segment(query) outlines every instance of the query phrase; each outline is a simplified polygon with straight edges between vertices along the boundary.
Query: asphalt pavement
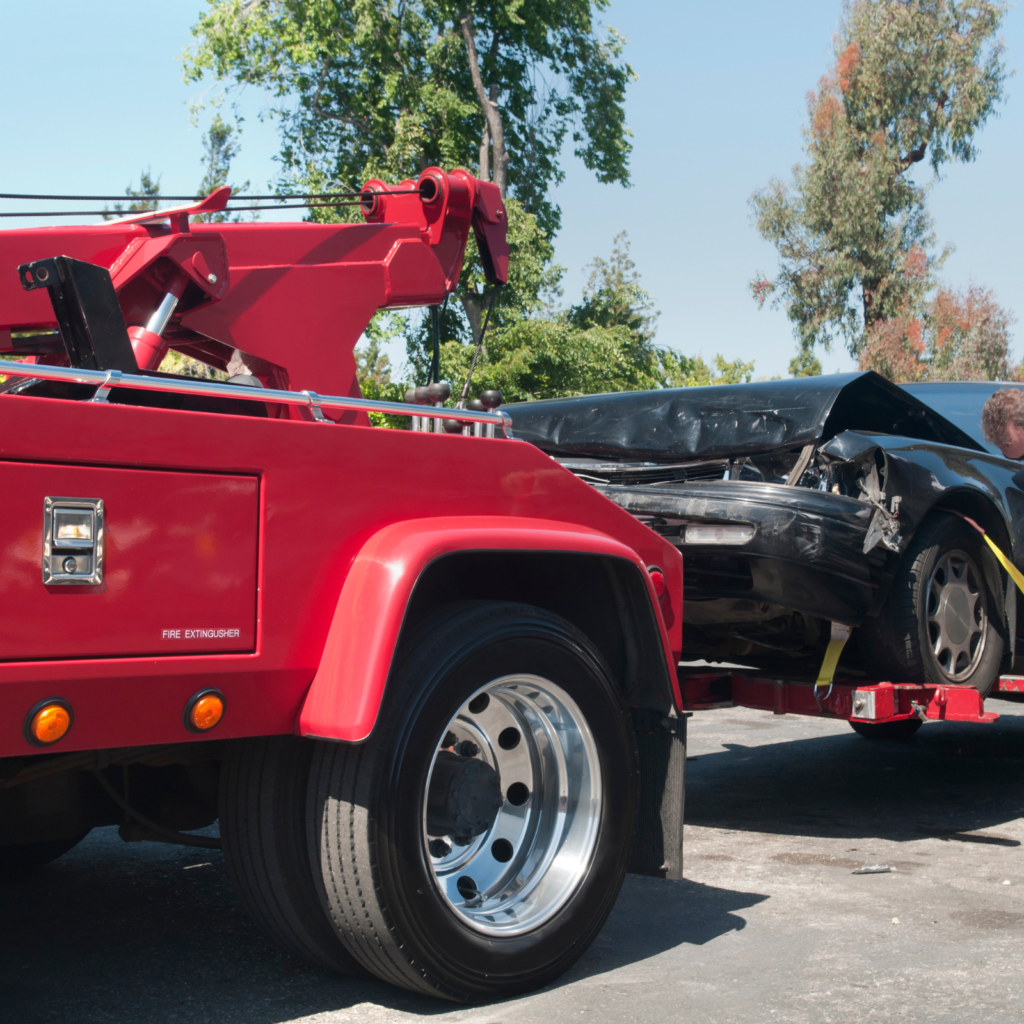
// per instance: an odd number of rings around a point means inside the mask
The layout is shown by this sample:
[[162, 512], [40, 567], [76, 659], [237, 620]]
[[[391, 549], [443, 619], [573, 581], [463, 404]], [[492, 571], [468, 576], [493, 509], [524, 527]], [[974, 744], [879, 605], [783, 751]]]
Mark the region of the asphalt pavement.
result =
[[[383, 984], [339, 978], [307, 967], [274, 947], [247, 921], [228, 885], [219, 853], [150, 843], [122, 844], [113, 828], [97, 830], [67, 856], [31, 876], [0, 882], [0, 1019], [11, 1024], [116, 1022], [246, 1024], [438, 1021], [465, 1024], [676, 1022], [719, 1024], [779, 1022], [1019, 1022], [1024, 1015], [1024, 704], [990, 700], [987, 707], [1003, 715], [993, 726], [929, 722], [909, 744], [875, 743], [854, 735], [846, 724], [739, 709], [698, 713], [691, 722], [684, 882], [630, 877], [600, 939], [560, 982], [525, 998], [468, 1008], [413, 996]], [[855, 874], [865, 866], [889, 867], [887, 873]]]

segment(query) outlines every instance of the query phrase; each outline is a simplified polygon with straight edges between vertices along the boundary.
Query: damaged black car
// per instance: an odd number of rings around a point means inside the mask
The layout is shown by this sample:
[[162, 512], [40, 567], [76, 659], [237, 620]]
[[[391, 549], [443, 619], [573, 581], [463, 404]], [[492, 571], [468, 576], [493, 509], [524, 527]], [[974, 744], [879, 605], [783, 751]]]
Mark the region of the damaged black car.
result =
[[1024, 551], [1024, 474], [1020, 463], [1005, 459], [980, 436], [981, 406], [999, 383], [897, 385], [869, 372], [730, 385], [590, 396], [509, 406], [516, 436], [541, 448], [680, 548], [684, 559], [684, 658], [741, 664], [793, 678], [814, 678], [835, 621], [855, 628], [838, 673], [875, 679], [974, 686], [984, 695], [1012, 665], [1018, 625], [1016, 590], [969, 519], [979, 524], [1015, 563]]

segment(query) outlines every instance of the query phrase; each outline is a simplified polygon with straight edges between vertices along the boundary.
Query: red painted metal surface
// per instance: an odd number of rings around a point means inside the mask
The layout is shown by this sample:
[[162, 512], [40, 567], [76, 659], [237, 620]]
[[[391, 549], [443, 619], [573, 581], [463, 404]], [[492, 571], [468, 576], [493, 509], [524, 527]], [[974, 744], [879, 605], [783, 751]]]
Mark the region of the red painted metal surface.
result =
[[[345, 412], [334, 425], [312, 422], [308, 408], [269, 406], [267, 418], [0, 394], [0, 460], [6, 464], [3, 558], [0, 587], [0, 757], [34, 752], [22, 735], [23, 716], [41, 698], [62, 697], [74, 706], [75, 724], [55, 750], [70, 751], [202, 740], [184, 729], [182, 710], [196, 691], [213, 685], [225, 694], [227, 711], [215, 738], [288, 733], [300, 727], [332, 739], [362, 738], [373, 723], [407, 596], [424, 566], [440, 553], [467, 548], [588, 551], [662, 569], [666, 591], [659, 601], [643, 572], [668, 665], [675, 666], [681, 649], [682, 560], [678, 550], [532, 446], [515, 441], [369, 428], [362, 413]], [[372, 314], [381, 308], [441, 302], [457, 282], [470, 229], [489, 256], [491, 279], [508, 278], [504, 206], [494, 185], [429, 167], [413, 186], [420, 194], [373, 196], [365, 224], [189, 224], [187, 208], [98, 225], [0, 232], [0, 345], [12, 349], [14, 332], [55, 327], [45, 291], [20, 289], [16, 266], [60, 253], [108, 267], [137, 352], [146, 365], [155, 365], [165, 343], [219, 366], [243, 364], [269, 387], [358, 396], [353, 349]], [[104, 586], [45, 588], [40, 574], [44, 496], [103, 498], [110, 515]], [[240, 630], [235, 650], [187, 650], [175, 629], [236, 628]], [[167, 292], [181, 298], [162, 339], [145, 326]], [[203, 201], [212, 209], [225, 195]]]
[[1024, 693], [1024, 677], [1003, 676], [996, 682], [995, 692], [1018, 693]]
[[[977, 690], [969, 687], [881, 682], [840, 682], [818, 692], [812, 683], [796, 683], [779, 679], [755, 678], [736, 673], [680, 673], [683, 708], [694, 710], [736, 705], [783, 714], [796, 714], [872, 722], [894, 721], [923, 716], [927, 719], [989, 723], [999, 718], [996, 713], [984, 711], [984, 702]], [[867, 705], [866, 696], [874, 703], [874, 716], [857, 713]]]
[[[257, 477], [88, 467], [0, 461], [0, 481], [3, 491], [3, 530], [0, 545], [0, 661], [24, 661], [37, 659], [252, 650], [255, 644], [258, 506]], [[43, 505], [45, 496], [102, 498], [105, 504], [105, 560], [108, 567], [102, 586], [42, 585]]]
[[[0, 396], [0, 460], [49, 464], [56, 477], [69, 464], [257, 478], [260, 482], [259, 549], [256, 643], [253, 653], [99, 658], [0, 663], [0, 756], [31, 752], [20, 733], [24, 713], [41, 698], [60, 695], [75, 705], [75, 724], [59, 749], [76, 750], [197, 740], [182, 727], [182, 711], [189, 697], [204, 686], [216, 686], [226, 694], [228, 713], [215, 731], [218, 738], [292, 732], [323, 654], [345, 580], [368, 541], [388, 526], [443, 517], [488, 517], [506, 523], [510, 537], [542, 521], [557, 532], [572, 524], [575, 545], [589, 543], [595, 552], [608, 554], [611, 537], [640, 565], [657, 565], [665, 572], [669, 601], [650, 599], [664, 626], [673, 666], [681, 650], [682, 561], [678, 550], [529, 444], [514, 441], [81, 402], [21, 396]], [[27, 624], [45, 646], [56, 625], [49, 619]], [[354, 693], [367, 685], [368, 659], [345, 684]], [[118, 559], [110, 557], [107, 571], [118, 572]], [[0, 620], [14, 607], [4, 599]], [[368, 606], [364, 623], [374, 618]]]
[[[367, 738], [374, 724], [409, 597], [423, 569], [435, 559], [451, 552], [473, 550], [562, 551], [583, 552], [631, 561], [641, 572], [655, 601], [654, 587], [637, 552], [609, 535], [576, 524], [544, 519], [515, 519], [481, 516], [407, 520], [384, 528], [367, 541], [354, 560], [337, 603], [320, 666], [300, 714], [300, 730], [303, 735], [358, 741]], [[661, 626], [666, 659], [673, 656], [668, 635]]]
[[[224, 369], [232, 359], [242, 362], [269, 387], [358, 397], [353, 351], [369, 319], [380, 309], [440, 303], [457, 284], [470, 228], [491, 242], [498, 277], [507, 279], [508, 267], [504, 206], [493, 185], [473, 179], [467, 172], [427, 168], [416, 182], [403, 182], [398, 188], [415, 189], [427, 179], [437, 188], [437, 198], [427, 204], [416, 194], [379, 197], [365, 224], [259, 223], [189, 224], [187, 216], [144, 215], [99, 225], [0, 231], [0, 345], [10, 347], [9, 331], [57, 327], [45, 290], [23, 291], [14, 267], [59, 253], [109, 268], [129, 328], [141, 328], [180, 274], [189, 284], [163, 340], [172, 347], [195, 354]], [[157, 343], [136, 333], [136, 351], [151, 369], [161, 356]], [[342, 422], [367, 424], [364, 413], [329, 414]], [[308, 420], [305, 409], [273, 413]]]

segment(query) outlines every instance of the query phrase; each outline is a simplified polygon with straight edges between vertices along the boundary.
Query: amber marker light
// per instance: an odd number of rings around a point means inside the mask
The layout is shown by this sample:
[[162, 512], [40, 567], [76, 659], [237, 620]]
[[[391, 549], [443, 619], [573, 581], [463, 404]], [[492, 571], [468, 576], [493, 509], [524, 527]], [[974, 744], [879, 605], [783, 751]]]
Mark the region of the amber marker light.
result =
[[184, 722], [186, 728], [193, 732], [204, 733], [213, 729], [222, 719], [225, 708], [224, 694], [214, 688], [200, 691], [191, 697], [185, 709]]
[[59, 698], [51, 698], [40, 702], [31, 709], [26, 717], [23, 731], [28, 742], [36, 746], [51, 746], [65, 736], [71, 727], [74, 718], [72, 709], [69, 703]]

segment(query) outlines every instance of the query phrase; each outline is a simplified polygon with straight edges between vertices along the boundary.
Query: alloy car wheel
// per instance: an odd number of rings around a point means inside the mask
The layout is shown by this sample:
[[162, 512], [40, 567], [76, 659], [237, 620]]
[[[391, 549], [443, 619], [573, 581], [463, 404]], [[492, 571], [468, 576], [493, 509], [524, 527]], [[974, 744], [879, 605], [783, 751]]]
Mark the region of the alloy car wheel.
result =
[[983, 697], [990, 692], [998, 677], [1007, 640], [1006, 622], [1000, 614], [1004, 592], [998, 566], [977, 532], [960, 518], [945, 512], [932, 512], [918, 528], [901, 562], [887, 599], [878, 617], [869, 617], [856, 632], [858, 651], [868, 672], [876, 679], [974, 687]]
[[936, 564], [929, 581], [927, 599], [927, 620], [932, 649], [938, 666], [951, 682], [964, 682], [971, 676], [984, 654], [988, 623], [980, 573], [973, 560], [964, 551], [954, 550], [945, 553]]

